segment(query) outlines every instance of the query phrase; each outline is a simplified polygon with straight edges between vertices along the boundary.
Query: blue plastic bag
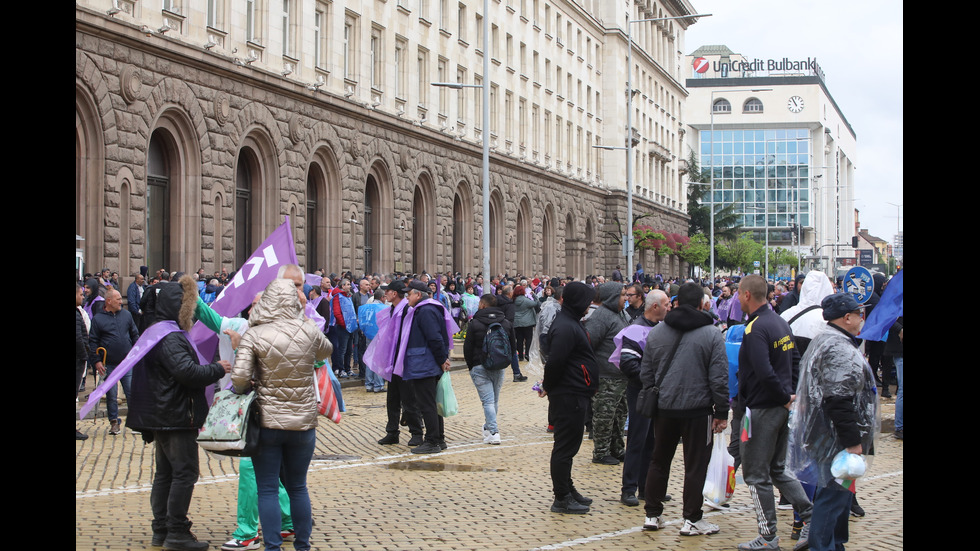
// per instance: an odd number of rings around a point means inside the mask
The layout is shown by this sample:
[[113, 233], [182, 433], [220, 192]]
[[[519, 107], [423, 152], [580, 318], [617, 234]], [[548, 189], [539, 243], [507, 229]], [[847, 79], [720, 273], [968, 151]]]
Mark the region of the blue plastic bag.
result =
[[734, 398], [738, 393], [738, 380], [737, 376], [738, 366], [738, 358], [741, 344], [744, 336], [745, 325], [735, 325], [729, 327], [726, 333], [726, 350], [729, 366], [729, 390], [730, 398]]
[[358, 310], [358, 322], [360, 329], [369, 340], [374, 339], [378, 331], [378, 326], [376, 320], [377, 313], [387, 307], [384, 303], [373, 303], [361, 305]]

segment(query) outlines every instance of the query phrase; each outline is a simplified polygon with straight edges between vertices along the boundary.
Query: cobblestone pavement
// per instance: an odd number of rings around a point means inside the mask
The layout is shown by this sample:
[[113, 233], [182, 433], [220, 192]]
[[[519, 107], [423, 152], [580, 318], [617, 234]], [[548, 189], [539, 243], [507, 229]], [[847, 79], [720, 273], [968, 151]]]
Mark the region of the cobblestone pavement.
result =
[[[618, 502], [622, 467], [591, 464], [592, 442], [586, 439], [572, 469], [576, 487], [596, 501], [588, 515], [562, 515], [549, 512], [552, 497], [548, 464], [553, 440], [546, 430], [546, 399], [539, 399], [530, 387], [541, 371], [525, 365], [528, 383], [511, 383], [509, 371], [500, 402], [501, 446], [483, 445], [481, 431], [484, 413], [466, 368], [453, 371], [452, 378], [461, 413], [445, 420], [448, 450], [431, 456], [412, 455], [406, 445], [408, 431], [403, 431], [402, 444], [382, 447], [375, 442], [384, 435], [385, 395], [366, 392], [353, 381], [344, 382], [347, 412], [338, 426], [320, 417], [315, 455], [308, 481], [315, 519], [312, 544], [320, 550], [524, 550], [572, 548], [578, 550], [688, 550], [729, 549], [758, 535], [748, 490], [740, 478], [728, 512], [706, 512], [706, 518], [720, 526], [721, 532], [712, 536], [680, 537], [680, 502], [683, 469], [680, 451], [673, 462], [668, 492], [676, 498], [665, 507], [666, 530], [642, 532], [643, 507], [626, 507]], [[76, 549], [111, 550], [151, 548], [149, 495], [153, 470], [153, 448], [127, 429], [117, 436], [108, 435], [109, 422], [102, 418], [76, 421], [76, 426], [91, 438], [76, 442]], [[885, 429], [876, 459], [865, 478], [858, 482], [858, 497], [868, 516], [850, 521], [851, 549], [897, 550], [903, 548], [903, 442], [892, 439], [893, 400], [884, 400]], [[201, 452], [201, 474], [190, 509], [195, 534], [217, 549], [236, 528], [237, 460]], [[779, 511], [779, 529], [784, 549], [793, 549], [789, 534], [792, 511]]]

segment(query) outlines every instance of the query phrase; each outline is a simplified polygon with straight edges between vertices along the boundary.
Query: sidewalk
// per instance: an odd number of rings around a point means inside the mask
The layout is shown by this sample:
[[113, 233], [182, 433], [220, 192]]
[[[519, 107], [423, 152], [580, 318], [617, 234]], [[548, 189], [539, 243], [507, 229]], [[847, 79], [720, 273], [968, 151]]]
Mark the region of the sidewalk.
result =
[[[580, 492], [596, 499], [588, 515], [560, 515], [549, 512], [552, 496], [548, 466], [553, 438], [545, 431], [547, 402], [531, 390], [531, 384], [542, 376], [540, 370], [521, 363], [529, 382], [513, 383], [509, 371], [502, 391], [499, 421], [503, 444], [494, 447], [481, 443], [482, 407], [464, 365], [451, 374], [461, 413], [445, 420], [448, 451], [420, 456], [409, 453], [406, 430], [399, 445], [381, 446], [375, 442], [384, 435], [386, 394], [366, 393], [360, 380], [343, 380], [347, 411], [338, 426], [320, 417], [317, 447], [308, 480], [314, 514], [313, 549], [328, 550], [516, 550], [573, 548], [583, 550], [663, 549], [668, 550], [730, 549], [757, 536], [750, 496], [740, 477], [729, 511], [704, 515], [722, 528], [719, 534], [689, 538], [679, 536], [683, 467], [679, 452], [674, 460], [668, 492], [676, 496], [666, 507], [667, 530], [642, 532], [643, 507], [628, 508], [618, 502], [623, 467], [591, 464], [591, 441], [585, 440], [572, 472]], [[153, 468], [153, 447], [126, 429], [118, 436], [108, 436], [109, 422], [102, 418], [76, 421], [76, 426], [91, 438], [76, 442], [76, 549], [110, 550], [151, 549], [149, 497]], [[903, 550], [903, 442], [892, 439], [893, 400], [884, 400], [884, 433], [878, 444], [878, 454], [868, 475], [858, 483], [858, 497], [868, 516], [850, 521], [851, 540], [848, 549]], [[237, 459], [201, 453], [201, 473], [190, 511], [196, 535], [218, 549], [236, 528]], [[779, 532], [784, 550], [793, 548], [789, 533], [792, 511], [779, 511]]]

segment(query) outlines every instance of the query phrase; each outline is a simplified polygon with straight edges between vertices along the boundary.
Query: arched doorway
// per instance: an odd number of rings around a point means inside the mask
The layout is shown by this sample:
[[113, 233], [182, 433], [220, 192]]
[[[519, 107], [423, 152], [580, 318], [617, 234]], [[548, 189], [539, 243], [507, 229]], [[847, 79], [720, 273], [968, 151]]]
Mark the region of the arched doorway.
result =
[[542, 239], [543, 243], [542, 260], [542, 267], [545, 274], [554, 274], [556, 269], [554, 261], [556, 252], [556, 248], [553, 207], [549, 204], [544, 211], [544, 217], [542, 225]]
[[170, 253], [171, 249], [171, 188], [178, 183], [171, 181], [175, 149], [173, 137], [165, 129], [157, 129], [151, 134], [147, 159], [147, 183], [145, 212], [146, 218], [145, 226], [146, 264], [152, 271], [161, 268], [172, 270]]
[[526, 197], [521, 200], [517, 214], [517, 228], [516, 239], [517, 263], [516, 268], [519, 273], [529, 276], [533, 273], [533, 269], [531, 253], [533, 242], [532, 226], [531, 223], [532, 218], [530, 205]]
[[479, 256], [482, 265], [482, 242], [474, 232], [472, 194], [466, 181], [460, 181], [456, 188], [453, 205], [452, 248], [452, 269], [460, 271], [464, 275], [470, 273], [474, 275], [480, 270], [474, 262], [474, 257]]
[[436, 222], [434, 214], [434, 202], [431, 180], [428, 174], [424, 173], [420, 176], [413, 194], [412, 215], [412, 238], [410, 267], [415, 274], [424, 271], [432, 272], [439, 270], [442, 266], [437, 266], [433, 253], [435, 242], [435, 236]]
[[490, 213], [489, 222], [486, 231], [489, 231], [490, 265], [491, 274], [485, 274], [487, 278], [505, 272], [504, 259], [504, 240], [503, 231], [505, 211], [504, 211], [502, 198], [498, 192], [494, 190], [491, 194], [489, 209]]
[[253, 202], [253, 192], [258, 189], [260, 170], [256, 156], [251, 148], [243, 147], [240, 152], [236, 170], [235, 189], [235, 233], [234, 266], [236, 270], [242, 266], [254, 250], [252, 228], [255, 223], [255, 206]]

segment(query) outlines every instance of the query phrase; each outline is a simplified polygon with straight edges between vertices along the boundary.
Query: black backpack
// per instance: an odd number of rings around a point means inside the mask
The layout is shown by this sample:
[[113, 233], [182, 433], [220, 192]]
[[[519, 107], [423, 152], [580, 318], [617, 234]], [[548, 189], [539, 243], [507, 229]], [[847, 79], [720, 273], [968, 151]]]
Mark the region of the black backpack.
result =
[[484, 356], [483, 367], [490, 370], [499, 370], [503, 369], [511, 364], [513, 357], [510, 342], [510, 337], [500, 323], [493, 323], [488, 326], [483, 345], [483, 352]]

